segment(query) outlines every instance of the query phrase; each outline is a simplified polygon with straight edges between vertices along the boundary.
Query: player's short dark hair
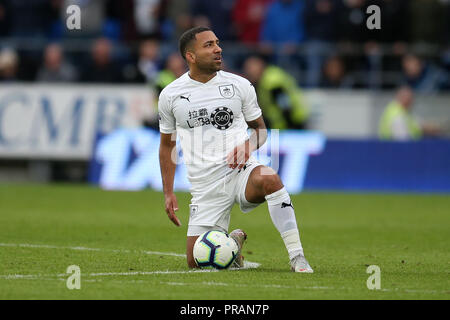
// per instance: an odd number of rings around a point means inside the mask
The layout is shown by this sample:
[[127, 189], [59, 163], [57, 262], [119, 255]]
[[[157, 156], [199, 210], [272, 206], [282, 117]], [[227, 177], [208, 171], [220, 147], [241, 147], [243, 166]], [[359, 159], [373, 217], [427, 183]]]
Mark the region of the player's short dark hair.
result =
[[196, 40], [196, 34], [207, 31], [211, 31], [211, 29], [207, 27], [199, 26], [188, 30], [182, 34], [179, 40], [179, 49], [182, 56], [185, 61], [186, 59], [186, 55], [187, 49], [192, 40]]

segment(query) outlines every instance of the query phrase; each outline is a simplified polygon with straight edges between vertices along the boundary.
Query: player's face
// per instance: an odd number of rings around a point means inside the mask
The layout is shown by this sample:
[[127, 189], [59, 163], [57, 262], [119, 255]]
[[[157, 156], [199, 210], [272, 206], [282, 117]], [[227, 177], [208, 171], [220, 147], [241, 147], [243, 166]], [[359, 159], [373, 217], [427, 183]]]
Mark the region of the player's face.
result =
[[195, 63], [196, 67], [200, 70], [208, 73], [212, 73], [221, 70], [222, 66], [222, 50], [219, 45], [219, 41], [215, 35], [212, 31], [206, 31], [200, 33], [196, 35], [196, 40], [194, 46]]

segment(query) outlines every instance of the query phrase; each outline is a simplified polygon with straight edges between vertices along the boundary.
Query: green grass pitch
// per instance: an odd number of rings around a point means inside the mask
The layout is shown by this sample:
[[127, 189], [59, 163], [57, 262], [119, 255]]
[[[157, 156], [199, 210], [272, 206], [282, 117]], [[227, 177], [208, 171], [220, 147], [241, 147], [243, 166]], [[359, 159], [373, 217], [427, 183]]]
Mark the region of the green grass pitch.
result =
[[[450, 242], [450, 196], [444, 195], [335, 193], [318, 193], [306, 192], [292, 197], [306, 255], [315, 271], [315, 274], [295, 274], [290, 271], [287, 254], [279, 234], [273, 226], [265, 203], [246, 215], [241, 213], [236, 205], [233, 209], [230, 230], [239, 227], [244, 229], [249, 237], [243, 252], [246, 260], [262, 264], [259, 268], [235, 271], [231, 270], [216, 272], [189, 272], [184, 256], [190, 194], [177, 193], [180, 210], [178, 215], [184, 225], [178, 229], [165, 216], [163, 194], [148, 190], [137, 192], [104, 191], [87, 185], [1, 185], [0, 193], [0, 299], [265, 299], [450, 299], [450, 256], [448, 247]], [[78, 265], [81, 271], [81, 289], [68, 290], [66, 268], [71, 265]], [[381, 271], [381, 290], [369, 290], [366, 285], [369, 275], [366, 271], [369, 265], [378, 265]]]

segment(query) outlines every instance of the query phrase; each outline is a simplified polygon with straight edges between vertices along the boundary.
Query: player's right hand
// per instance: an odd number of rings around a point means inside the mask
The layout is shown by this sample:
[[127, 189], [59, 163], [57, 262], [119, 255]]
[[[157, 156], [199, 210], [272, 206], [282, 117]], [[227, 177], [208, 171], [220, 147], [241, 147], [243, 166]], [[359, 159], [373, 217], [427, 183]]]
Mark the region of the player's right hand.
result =
[[168, 215], [169, 219], [177, 226], [181, 226], [181, 222], [180, 221], [174, 212], [178, 211], [178, 207], [177, 200], [175, 194], [171, 193], [169, 194], [165, 194], [165, 210]]

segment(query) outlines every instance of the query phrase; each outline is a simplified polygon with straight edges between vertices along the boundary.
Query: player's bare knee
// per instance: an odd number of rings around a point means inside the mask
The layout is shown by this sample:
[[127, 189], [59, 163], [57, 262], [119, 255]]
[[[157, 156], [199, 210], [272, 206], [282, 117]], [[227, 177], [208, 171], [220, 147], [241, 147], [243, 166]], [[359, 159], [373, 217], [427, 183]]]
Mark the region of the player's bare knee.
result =
[[264, 180], [263, 185], [264, 194], [267, 195], [271, 194], [283, 188], [283, 185], [281, 179], [278, 174], [275, 173], [275, 174], [264, 176]]
[[264, 196], [280, 190], [283, 186], [282, 182], [279, 176], [272, 168], [265, 166], [260, 166], [256, 168], [254, 174], [252, 171], [252, 182], [253, 186], [257, 188], [257, 190], [261, 190]]
[[263, 177], [270, 176], [276, 176], [277, 174], [275, 170], [270, 167], [266, 166], [260, 166], [256, 169], [258, 170], [258, 174]]
[[276, 173], [272, 168], [265, 166], [257, 166], [259, 167], [255, 168], [253, 172], [251, 177], [254, 185], [260, 188], [262, 188], [267, 181], [268, 176], [270, 180]]

